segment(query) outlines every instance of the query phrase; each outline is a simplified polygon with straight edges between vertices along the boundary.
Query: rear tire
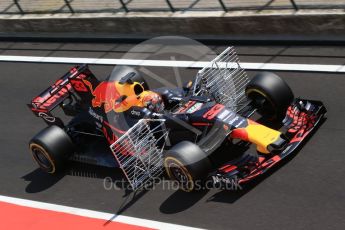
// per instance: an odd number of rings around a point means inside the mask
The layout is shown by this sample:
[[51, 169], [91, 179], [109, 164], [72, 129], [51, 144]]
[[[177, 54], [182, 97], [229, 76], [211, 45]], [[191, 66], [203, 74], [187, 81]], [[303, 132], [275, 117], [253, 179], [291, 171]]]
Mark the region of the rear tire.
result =
[[167, 173], [170, 179], [178, 182], [180, 189], [186, 192], [190, 192], [201, 188], [201, 182], [205, 179], [212, 168], [211, 163], [204, 151], [200, 147], [193, 143], [188, 141], [182, 141], [174, 146], [165, 154], [164, 161], [164, 165]]
[[30, 141], [29, 145], [32, 155], [34, 159], [42, 170], [48, 173], [53, 174], [62, 171], [68, 158], [74, 151], [74, 146], [71, 139], [64, 130], [57, 126], [49, 126], [40, 132]]
[[256, 75], [249, 83], [246, 88], [246, 93], [247, 97], [253, 100], [258, 108], [258, 112], [263, 115], [269, 117], [280, 119], [285, 115], [287, 109], [294, 99], [294, 96], [292, 91], [286, 82], [277, 75], [273, 73], [269, 72], [263, 72]]

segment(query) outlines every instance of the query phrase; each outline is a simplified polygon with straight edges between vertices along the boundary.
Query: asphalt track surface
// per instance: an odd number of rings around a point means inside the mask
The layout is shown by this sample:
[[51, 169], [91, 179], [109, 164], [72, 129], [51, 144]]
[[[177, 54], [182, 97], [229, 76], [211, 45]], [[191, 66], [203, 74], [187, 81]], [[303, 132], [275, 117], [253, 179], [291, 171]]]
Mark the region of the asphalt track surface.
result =
[[[109, 170], [81, 165], [75, 165], [75, 169], [69, 169], [63, 174], [54, 177], [41, 172], [31, 158], [28, 149], [28, 142], [32, 136], [46, 126], [41, 120], [34, 117], [25, 105], [36, 95], [68, 70], [72, 66], [64, 64], [51, 64], [2, 62], [0, 66], [0, 115], [0, 142], [1, 146], [0, 157], [0, 194], [9, 196], [101, 211], [154, 220], [210, 229], [345, 229], [345, 182], [344, 178], [345, 172], [344, 164], [345, 160], [345, 102], [345, 74], [334, 74], [299, 72], [281, 72], [277, 73], [289, 83], [296, 96], [323, 101], [328, 109], [327, 119], [299, 152], [265, 176], [239, 191], [227, 191], [213, 190], [188, 194], [178, 191], [163, 189], [159, 186], [149, 191], [127, 196], [123, 190], [106, 190], [103, 183], [105, 177], [110, 176], [114, 179], [122, 177], [118, 170]], [[345, 64], [345, 47], [237, 47], [242, 61], [327, 64]], [[62, 44], [0, 43], [0, 55], [64, 56], [73, 57], [120, 57], [131, 45], [121, 44], [117, 45], [103, 44]], [[97, 76], [106, 76], [111, 70], [111, 66], [90, 66]], [[174, 72], [163, 68], [153, 68], [154, 72], [168, 79]], [[180, 68], [180, 75], [189, 79], [193, 77], [197, 70]], [[225, 47], [211, 47], [221, 50]], [[256, 72], [248, 72], [251, 77]], [[109, 52], [110, 45], [114, 50]]]

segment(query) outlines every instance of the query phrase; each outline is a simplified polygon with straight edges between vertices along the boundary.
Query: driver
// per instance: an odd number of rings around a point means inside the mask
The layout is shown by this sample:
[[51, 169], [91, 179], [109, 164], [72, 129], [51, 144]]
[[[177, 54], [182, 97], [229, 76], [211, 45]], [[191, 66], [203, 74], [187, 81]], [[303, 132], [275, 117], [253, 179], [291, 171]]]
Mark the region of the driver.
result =
[[152, 91], [147, 91], [149, 90], [145, 91], [141, 94], [141, 101], [143, 106], [154, 112], [159, 113], [163, 112], [165, 107], [161, 96], [159, 94]]

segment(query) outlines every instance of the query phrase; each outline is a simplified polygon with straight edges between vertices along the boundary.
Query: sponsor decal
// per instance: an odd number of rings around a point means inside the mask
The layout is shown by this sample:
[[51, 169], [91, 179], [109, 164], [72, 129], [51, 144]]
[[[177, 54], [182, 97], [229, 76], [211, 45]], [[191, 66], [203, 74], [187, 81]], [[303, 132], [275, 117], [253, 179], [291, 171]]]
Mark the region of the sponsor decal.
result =
[[103, 123], [103, 117], [99, 115], [90, 107], [89, 106], [89, 111], [88, 111], [90, 115], [102, 123]]
[[72, 87], [72, 86], [69, 82], [68, 84], [68, 79], [62, 80], [64, 79], [58, 79], [49, 89], [39, 96], [35, 97], [32, 101], [32, 106], [35, 108], [46, 109], [57, 103], [55, 102], [61, 98], [64, 98], [69, 92]]
[[228, 118], [228, 115], [232, 114], [229, 110], [225, 110], [219, 114], [218, 117], [221, 121], [222, 120], [226, 118], [227, 116]]
[[159, 113], [153, 112], [152, 115], [156, 117], [160, 117], [164, 115]]
[[131, 109], [131, 114], [135, 116], [140, 117], [141, 116], [141, 112], [140, 111], [132, 110]]
[[239, 120], [239, 117], [237, 116], [235, 117], [228, 122], [232, 124]]
[[169, 99], [169, 103], [171, 103], [175, 101], [180, 101], [183, 99], [180, 97], [172, 97]]
[[210, 120], [212, 120], [216, 115], [220, 113], [225, 106], [220, 104], [217, 104], [214, 106], [203, 115], [203, 118]]
[[196, 103], [187, 110], [186, 113], [189, 114], [193, 113], [198, 110], [202, 107], [203, 103], [197, 102], [199, 103]]
[[116, 100], [120, 98], [120, 94], [117, 89], [116, 86], [115, 82], [111, 82], [105, 81], [101, 82], [93, 89], [92, 83], [86, 80], [82, 80], [85, 84], [90, 90], [94, 98], [92, 100], [92, 106], [95, 107], [100, 107], [104, 104], [104, 109], [107, 114], [111, 111], [115, 111], [120, 107], [123, 102], [119, 104]]
[[237, 115], [233, 113], [232, 114], [230, 114], [234, 116], [229, 116], [226, 121], [231, 127], [236, 128], [243, 127], [243, 125], [246, 121], [246, 119]]
[[215, 187], [218, 187], [220, 185], [223, 189], [230, 190], [242, 190], [242, 188], [237, 179], [233, 178], [232, 179], [219, 176], [212, 176], [212, 181]]
[[56, 120], [56, 118], [43, 112], [39, 112], [38, 115], [38, 116], [42, 118], [46, 121], [50, 123], [54, 123]]
[[185, 104], [175, 112], [176, 114], [180, 113], [184, 113], [196, 103], [195, 101], [189, 101]]
[[79, 92], [88, 92], [88, 90], [85, 85], [84, 85], [82, 81], [74, 79], [71, 79], [70, 81], [74, 89]]

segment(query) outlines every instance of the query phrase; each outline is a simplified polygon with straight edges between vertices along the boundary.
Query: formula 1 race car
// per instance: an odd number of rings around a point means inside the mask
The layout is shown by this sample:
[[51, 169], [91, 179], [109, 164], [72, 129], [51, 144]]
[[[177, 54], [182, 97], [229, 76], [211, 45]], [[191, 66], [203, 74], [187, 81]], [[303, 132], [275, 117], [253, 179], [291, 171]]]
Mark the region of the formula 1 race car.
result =
[[[106, 81], [98, 81], [86, 64], [74, 67], [54, 84], [38, 96], [34, 98], [28, 106], [36, 116], [42, 118], [49, 126], [32, 138], [29, 145], [34, 159], [43, 170], [49, 173], [55, 173], [62, 169], [68, 160], [77, 161], [110, 167], [120, 167], [134, 191], [163, 174], [164, 168], [169, 178], [178, 182], [182, 190], [189, 191], [197, 189], [197, 182], [211, 181], [215, 185], [226, 185], [234, 180], [243, 183], [250, 181], [263, 173], [296, 150], [318, 125], [326, 113], [326, 109], [320, 101], [295, 98], [289, 86], [274, 73], [264, 72], [258, 74], [250, 80], [240, 65], [238, 58], [233, 48], [229, 47], [199, 72], [193, 81], [187, 82], [182, 88], [170, 88], [164, 87], [150, 90], [144, 78], [132, 68], [124, 66], [116, 66]], [[233, 146], [248, 146], [253, 143], [257, 149], [250, 153], [233, 151]], [[64, 114], [73, 118], [66, 121], [53, 115], [52, 110], [58, 106], [62, 108]], [[222, 148], [222, 154], [230, 158], [225, 161], [217, 162], [220, 158], [213, 154]], [[267, 125], [259, 124], [265, 120]]]

